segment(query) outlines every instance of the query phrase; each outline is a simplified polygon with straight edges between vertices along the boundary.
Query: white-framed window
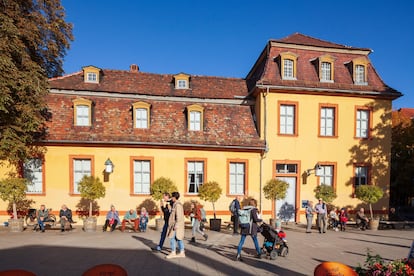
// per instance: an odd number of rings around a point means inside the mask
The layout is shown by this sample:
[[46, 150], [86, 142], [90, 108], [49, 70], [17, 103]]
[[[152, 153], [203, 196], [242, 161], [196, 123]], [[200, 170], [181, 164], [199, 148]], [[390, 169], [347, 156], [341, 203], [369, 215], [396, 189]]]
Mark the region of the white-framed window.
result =
[[355, 83], [358, 84], [366, 84], [365, 75], [365, 66], [363, 65], [358, 64], [356, 65], [355, 66]]
[[192, 193], [197, 194], [200, 186], [204, 183], [204, 162], [202, 161], [189, 161], [187, 162], [188, 182], [188, 193]]
[[73, 182], [74, 180], [73, 187], [73, 194], [79, 194], [78, 184], [86, 174], [86, 176], [91, 176], [91, 169], [92, 163], [91, 159], [73, 159]]
[[235, 162], [230, 162], [229, 165], [229, 186], [230, 184], [229, 190], [231, 195], [237, 195], [244, 194], [245, 190], [245, 171], [246, 165], [245, 163]]
[[368, 167], [366, 166], [356, 166], [355, 169], [354, 183], [355, 187], [358, 187], [360, 185], [367, 185], [368, 183]]
[[335, 124], [335, 108], [331, 107], [322, 107], [320, 111], [320, 135], [323, 136], [334, 136], [335, 134], [335, 128], [334, 130]]
[[361, 138], [368, 138], [369, 122], [369, 118], [370, 114], [369, 110], [357, 110], [356, 119], [356, 137]]
[[28, 180], [29, 184], [28, 182], [26, 193], [29, 194], [40, 194], [44, 192], [43, 189], [43, 178], [42, 163], [42, 159], [37, 158], [29, 159], [29, 160], [23, 164], [23, 172], [24, 178]]
[[297, 174], [298, 170], [298, 168], [297, 164], [293, 164], [277, 163], [276, 166], [276, 174]]
[[75, 106], [76, 110], [76, 125], [79, 126], [89, 126], [90, 118], [89, 119], [90, 113], [89, 106], [87, 105], [77, 105]]
[[295, 132], [295, 106], [293, 105], [286, 105], [282, 104], [281, 106], [280, 104], [280, 124], [279, 128], [280, 134], [294, 134]]
[[177, 89], [186, 89], [188, 88], [188, 84], [187, 80], [177, 80]]
[[328, 82], [332, 80], [331, 63], [329, 62], [322, 62], [321, 65], [321, 81], [328, 81]]
[[294, 61], [290, 59], [284, 59], [283, 62], [284, 62], [283, 79], [294, 79]]
[[97, 78], [97, 74], [93, 72], [88, 72], [87, 75], [86, 81], [89, 82], [95, 83], [98, 82]]
[[138, 128], [148, 128], [148, 109], [144, 108], [136, 108], [135, 111], [135, 127]]
[[334, 174], [334, 167], [331, 165], [322, 165], [318, 171], [319, 181], [320, 184], [323, 185], [327, 185], [332, 187], [334, 183], [333, 180], [334, 180], [333, 176], [334, 178], [333, 172]]
[[133, 163], [133, 170], [134, 177], [133, 182], [134, 184], [133, 189], [133, 193], [136, 194], [150, 194], [151, 171], [151, 161], [147, 160], [134, 160]]
[[190, 111], [189, 114], [190, 115], [189, 130], [194, 131], [200, 131], [201, 129], [201, 112], [197, 111]]

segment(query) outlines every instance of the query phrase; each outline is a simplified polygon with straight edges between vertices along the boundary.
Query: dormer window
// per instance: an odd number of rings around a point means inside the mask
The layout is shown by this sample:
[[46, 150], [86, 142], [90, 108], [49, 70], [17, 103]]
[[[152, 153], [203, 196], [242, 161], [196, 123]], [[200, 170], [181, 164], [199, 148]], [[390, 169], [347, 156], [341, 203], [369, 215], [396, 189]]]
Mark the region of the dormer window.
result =
[[134, 128], [141, 129], [145, 129], [149, 128], [150, 116], [150, 104], [143, 102], [138, 102], [133, 104], [133, 112]]
[[293, 53], [287, 52], [285, 53], [281, 53], [280, 56], [280, 67], [282, 79], [287, 80], [296, 80], [297, 78], [296, 72], [297, 64], [297, 55]]
[[203, 128], [203, 107], [199, 105], [192, 105], [187, 107], [188, 128], [188, 130], [193, 131], [201, 131]]
[[87, 66], [82, 68], [84, 73], [84, 82], [87, 83], [99, 83], [100, 79], [100, 73], [101, 69], [97, 67], [93, 66]]
[[174, 76], [175, 84], [175, 89], [189, 89], [189, 84], [190, 76], [186, 74], [182, 73], [181, 73]]
[[97, 81], [97, 74], [95, 73], [90, 73], [92, 72], [88, 73], [87, 74], [87, 82], [91, 82], [96, 83]]
[[317, 73], [319, 77], [320, 82], [334, 82], [334, 59], [332, 56], [328, 55], [324, 55], [322, 56], [311, 60], [311, 62], [315, 67]]
[[361, 57], [353, 60], [348, 64], [353, 80], [354, 84], [357, 85], [368, 85], [367, 71], [368, 65], [368, 60], [365, 58]]
[[78, 99], [73, 100], [74, 112], [74, 125], [77, 126], [91, 126], [91, 115], [92, 101], [86, 99], [80, 98], [76, 98]]

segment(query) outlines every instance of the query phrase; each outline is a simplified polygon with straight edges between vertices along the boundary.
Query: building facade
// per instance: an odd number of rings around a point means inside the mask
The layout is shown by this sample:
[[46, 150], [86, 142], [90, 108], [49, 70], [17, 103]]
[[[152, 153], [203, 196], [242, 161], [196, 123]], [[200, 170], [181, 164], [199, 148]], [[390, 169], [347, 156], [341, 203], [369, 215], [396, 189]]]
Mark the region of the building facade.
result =
[[[277, 215], [289, 221], [304, 221], [303, 204], [308, 200], [315, 200], [313, 191], [317, 185], [324, 184], [333, 186], [338, 196], [333, 203], [338, 206], [355, 208], [360, 202], [353, 196], [356, 185], [377, 185], [383, 187], [387, 195], [374, 207], [378, 211], [387, 210], [390, 172], [391, 118], [392, 100], [402, 95], [387, 86], [378, 75], [369, 60], [370, 49], [349, 47], [297, 34], [282, 39], [269, 41], [245, 79], [199, 76], [182, 73], [174, 75], [151, 74], [140, 71], [137, 65], [131, 65], [130, 71], [108, 70], [92, 66], [83, 67], [82, 71], [50, 80], [48, 103], [51, 119], [48, 123], [48, 137], [43, 144], [48, 148], [45, 156], [26, 162], [23, 172], [34, 180], [28, 189], [28, 196], [36, 201], [36, 206], [43, 203], [57, 211], [63, 202], [74, 210], [81, 199], [76, 185], [84, 175], [94, 175], [103, 179], [106, 189], [106, 196], [98, 201], [102, 217], [113, 203], [122, 214], [150, 197], [150, 185], [158, 177], [168, 177], [177, 185], [183, 201], [198, 200], [198, 187], [208, 181], [218, 181], [224, 192], [216, 204], [216, 214], [225, 220], [229, 220], [228, 204], [237, 194], [256, 198], [263, 215], [268, 218]], [[264, 198], [262, 188], [267, 180], [277, 177], [290, 183], [287, 198], [274, 203]], [[104, 174], [105, 163], [108, 159], [115, 165], [112, 173]], [[211, 203], [204, 203], [208, 216], [213, 214]]]

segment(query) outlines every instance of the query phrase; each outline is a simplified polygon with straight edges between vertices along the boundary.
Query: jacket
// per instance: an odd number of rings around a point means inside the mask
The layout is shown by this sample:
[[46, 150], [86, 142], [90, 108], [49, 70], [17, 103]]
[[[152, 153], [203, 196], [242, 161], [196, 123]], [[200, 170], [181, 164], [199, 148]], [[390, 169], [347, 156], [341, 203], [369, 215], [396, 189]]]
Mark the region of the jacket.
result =
[[59, 213], [59, 217], [62, 218], [60, 217], [65, 216], [69, 222], [73, 223], [72, 216], [72, 211], [70, 209], [66, 209], [66, 210], [61, 209]]
[[169, 238], [173, 238], [174, 237], [174, 233], [175, 231], [175, 235], [178, 240], [184, 240], [185, 222], [184, 211], [182, 203], [180, 201], [176, 201], [173, 205], [169, 219], [168, 225], [168, 229], [167, 234]]
[[116, 212], [109, 211], [106, 216], [106, 219], [111, 220], [112, 218], [116, 220], [117, 220], [118, 224], [120, 221], [119, 215], [118, 211], [114, 211]]

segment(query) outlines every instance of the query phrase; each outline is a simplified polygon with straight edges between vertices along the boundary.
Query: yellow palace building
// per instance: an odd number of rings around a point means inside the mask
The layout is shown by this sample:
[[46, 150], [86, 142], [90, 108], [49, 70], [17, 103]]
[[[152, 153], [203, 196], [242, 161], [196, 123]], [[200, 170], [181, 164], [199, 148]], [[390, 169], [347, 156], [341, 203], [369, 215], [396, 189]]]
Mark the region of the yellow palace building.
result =
[[[142, 73], [137, 65], [131, 65], [128, 71], [103, 69], [93, 66], [84, 66], [81, 71], [50, 80], [50, 92], [47, 100], [51, 118], [48, 124], [48, 135], [44, 143], [47, 149], [44, 156], [25, 162], [22, 174], [31, 176], [32, 182], [28, 187], [27, 196], [37, 202], [33, 208], [43, 204], [57, 212], [63, 203], [74, 211], [81, 198], [76, 184], [85, 175], [99, 176], [106, 188], [106, 196], [98, 201], [100, 212], [99, 222], [103, 224], [104, 216], [112, 203], [122, 214], [150, 198], [150, 184], [159, 177], [169, 177], [177, 186], [183, 201], [198, 200], [204, 204], [208, 217], [213, 215], [212, 204], [198, 199], [198, 188], [208, 181], [216, 181], [222, 186], [223, 192], [215, 207], [217, 216], [226, 221], [230, 221], [229, 204], [236, 195], [256, 198], [264, 218], [277, 216], [290, 221], [305, 221], [303, 203], [307, 200], [315, 201], [314, 188], [321, 184], [332, 185], [338, 196], [332, 204], [353, 209], [362, 203], [353, 196], [356, 185], [379, 185], [386, 191], [386, 196], [373, 207], [378, 213], [388, 210], [390, 168], [392, 100], [402, 95], [386, 85], [375, 71], [368, 57], [371, 49], [348, 47], [296, 33], [285, 38], [268, 42], [245, 79], [193, 75], [185, 73], [169, 74]], [[271, 178], [281, 178], [290, 184], [286, 199], [275, 202], [264, 198], [262, 188]], [[0, 202], [1, 218], [7, 219], [7, 203]], [[111, 161], [114, 166], [112, 173], [104, 174], [106, 161]], [[4, 166], [0, 172], [7, 172]]]

